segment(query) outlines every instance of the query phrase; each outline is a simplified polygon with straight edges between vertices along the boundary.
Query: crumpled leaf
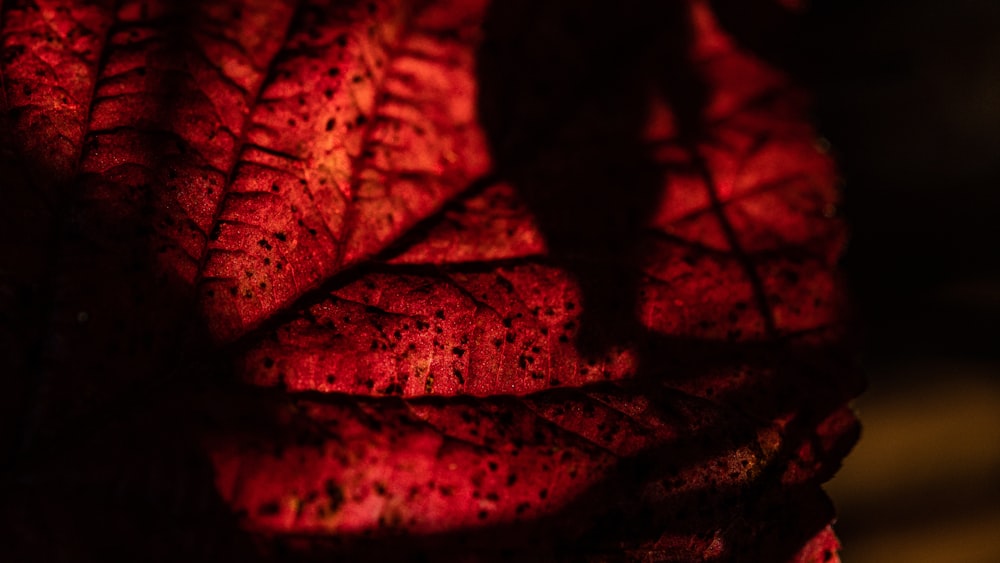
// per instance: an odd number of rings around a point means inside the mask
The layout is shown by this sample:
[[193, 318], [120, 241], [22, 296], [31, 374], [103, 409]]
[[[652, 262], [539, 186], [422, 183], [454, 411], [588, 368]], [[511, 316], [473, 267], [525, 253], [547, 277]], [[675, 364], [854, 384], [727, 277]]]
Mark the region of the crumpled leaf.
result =
[[[3, 437], [17, 502], [0, 516], [20, 539], [9, 547], [16, 560], [68, 559], [159, 558], [405, 558], [420, 552], [433, 559], [826, 560], [835, 557], [831, 507], [820, 489], [857, 437], [857, 421], [844, 404], [861, 390], [846, 347], [843, 291], [836, 265], [845, 243], [833, 165], [808, 121], [808, 98], [779, 70], [742, 47], [719, 26], [708, 3], [697, 0], [653, 8], [632, 2], [606, 13], [586, 1], [574, 7], [469, 1], [267, 2], [254, 0], [77, 2], [52, 0], [3, 4], [4, 173], [10, 172], [4, 251], [18, 267], [0, 270], [1, 333], [13, 343]], [[608, 31], [608, 47], [595, 47], [592, 26]], [[586, 88], [591, 67], [603, 68], [605, 80]]]

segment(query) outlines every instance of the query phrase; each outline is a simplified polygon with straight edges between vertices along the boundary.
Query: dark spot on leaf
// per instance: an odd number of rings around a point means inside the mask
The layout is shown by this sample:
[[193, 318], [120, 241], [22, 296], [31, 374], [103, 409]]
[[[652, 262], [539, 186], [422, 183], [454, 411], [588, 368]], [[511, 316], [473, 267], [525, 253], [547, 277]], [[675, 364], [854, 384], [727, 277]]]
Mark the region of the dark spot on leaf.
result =
[[330, 512], [337, 512], [344, 502], [344, 497], [342, 489], [335, 484], [332, 480], [328, 479], [324, 482], [324, 488], [328, 501], [328, 508]]

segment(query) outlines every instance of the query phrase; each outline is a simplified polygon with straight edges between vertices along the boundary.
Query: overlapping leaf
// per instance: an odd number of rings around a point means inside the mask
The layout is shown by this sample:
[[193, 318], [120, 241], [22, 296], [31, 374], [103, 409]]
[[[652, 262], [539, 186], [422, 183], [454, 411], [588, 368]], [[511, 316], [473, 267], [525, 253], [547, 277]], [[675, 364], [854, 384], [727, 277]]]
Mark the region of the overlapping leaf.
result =
[[[244, 530], [289, 541], [298, 554], [368, 551], [390, 557], [419, 548], [440, 556], [499, 558], [499, 549], [550, 559], [617, 553], [638, 560], [706, 560], [787, 557], [818, 533], [797, 557], [804, 562], [836, 549], [819, 483], [830, 476], [856, 434], [855, 418], [842, 405], [859, 387], [841, 352], [843, 299], [835, 267], [844, 242], [831, 161], [816, 145], [804, 97], [782, 73], [741, 50], [716, 25], [705, 3], [684, 4], [692, 35], [681, 56], [704, 86], [696, 137], [683, 130], [685, 106], [663, 91], [641, 98], [650, 106], [641, 143], [616, 148], [614, 115], [569, 111], [555, 138], [524, 146], [510, 181], [479, 181], [492, 166], [476, 107], [484, 71], [475, 56], [488, 6], [478, 2], [269, 2], [217, 0], [195, 3], [125, 1], [117, 3], [31, 2], [4, 6], [5, 170], [24, 161], [8, 200], [43, 217], [39, 222], [15, 219], [24, 267], [2, 272], [5, 292], [29, 297], [28, 306], [5, 296], [5, 335], [23, 323], [11, 384], [17, 408], [12, 438], [39, 474], [91, 483], [101, 467], [124, 467], [157, 497], [192, 474], [158, 453], [136, 462], [119, 450], [73, 469], [36, 453], [41, 442], [93, 427], [95, 415], [138, 417], [150, 437], [175, 424], [185, 440], [205, 444], [217, 493]], [[594, 225], [601, 203], [566, 201], [564, 212], [552, 214], [532, 188], [569, 198], [583, 180], [612, 197], [632, 197], [616, 181], [651, 178], [654, 197], [634, 250], [599, 240], [582, 270], [579, 256], [563, 256], [567, 238], [614, 234], [623, 224]], [[281, 390], [250, 401], [229, 382], [205, 392], [199, 378], [216, 376], [229, 363], [240, 384]], [[572, 173], [583, 153], [602, 161], [602, 173], [590, 178]], [[59, 505], [64, 493], [38, 492], [41, 506]], [[193, 412], [212, 423], [169, 421]], [[562, 49], [573, 49], [572, 23], [564, 31]], [[147, 401], [155, 419], [133, 414]]]
[[[776, 352], [808, 356], [836, 338], [843, 304], [834, 270], [844, 235], [835, 214], [837, 199], [831, 162], [816, 145], [814, 132], [801, 121], [804, 100], [779, 74], [739, 52], [704, 21], [696, 57], [713, 94], [706, 109], [710, 138], [692, 150], [679, 142], [669, 122], [650, 124], [649, 146], [664, 172], [663, 198], [653, 217], [644, 248], [637, 314], [646, 336], [597, 356], [578, 350], [577, 339], [584, 297], [573, 275], [546, 259], [545, 236], [510, 184], [491, 185], [462, 199], [407, 246], [321, 298], [253, 343], [239, 365], [246, 382], [294, 391], [411, 397], [537, 393], [555, 387], [585, 387], [603, 382], [660, 379], [692, 395], [733, 407], [783, 428], [790, 444], [797, 440], [795, 426], [821, 423], [800, 421], [802, 407], [829, 409], [852, 392], [852, 381], [840, 382], [836, 373], [811, 374], [812, 366], [794, 361], [776, 363]], [[429, 523], [397, 507], [436, 498], [435, 483], [406, 481], [444, 473], [437, 465], [465, 467], [437, 449], [461, 421], [447, 418], [420, 432], [431, 449], [403, 462], [381, 453], [358, 474], [345, 476], [339, 462], [301, 461], [301, 453], [285, 454], [261, 477], [256, 470], [244, 469], [272, 486], [276, 475], [301, 475], [292, 485], [233, 489], [231, 499], [248, 511], [248, 520], [265, 529], [315, 533], [387, 527], [433, 531], [477, 524], [471, 515], [478, 511], [483, 523], [519, 521], [516, 505], [527, 496], [517, 487], [475, 483], [472, 499], [450, 505]], [[828, 422], [829, 443], [794, 453], [815, 463], [784, 481], [788, 486], [814, 481], [824, 462], [853, 431], [853, 416], [835, 409]], [[339, 510], [302, 508], [302, 497], [323, 504], [319, 483], [352, 483]], [[374, 478], [368, 471], [408, 483], [408, 491], [369, 492]], [[728, 554], [742, 531], [678, 558], [702, 557], [714, 549]], [[579, 412], [584, 406], [542, 393], [547, 410]], [[583, 436], [610, 426], [596, 415], [571, 431]], [[490, 439], [485, 444], [499, 467], [514, 460]], [[704, 350], [682, 352], [672, 341], [700, 342]], [[668, 444], [653, 441], [636, 451], [671, 450]], [[416, 421], [378, 427], [389, 432], [418, 425]], [[545, 475], [546, 483], [574, 481], [563, 475]], [[604, 451], [611, 465], [627, 454]], [[549, 515], [560, 513], [559, 502], [548, 502]], [[629, 391], [623, 390], [618, 400], [629, 406]], [[348, 443], [367, 444], [373, 439], [357, 437]], [[593, 469], [590, 477], [600, 480], [603, 472]], [[769, 351], [750, 351], [765, 342]], [[400, 448], [410, 456], [420, 448]]]

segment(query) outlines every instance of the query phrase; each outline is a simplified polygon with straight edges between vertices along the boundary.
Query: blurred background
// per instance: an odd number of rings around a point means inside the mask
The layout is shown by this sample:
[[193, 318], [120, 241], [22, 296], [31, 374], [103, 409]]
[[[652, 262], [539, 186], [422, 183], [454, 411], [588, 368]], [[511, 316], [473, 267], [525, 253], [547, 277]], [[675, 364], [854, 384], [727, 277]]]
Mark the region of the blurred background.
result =
[[1000, 2], [991, 0], [813, 1], [800, 70], [819, 93], [819, 122], [841, 164], [845, 176], [846, 212], [854, 231], [846, 263], [858, 310], [862, 359], [869, 378], [869, 391], [855, 403], [865, 427], [861, 441], [828, 489], [839, 508], [838, 532], [844, 544], [842, 556], [846, 563], [905, 562], [1000, 563]]

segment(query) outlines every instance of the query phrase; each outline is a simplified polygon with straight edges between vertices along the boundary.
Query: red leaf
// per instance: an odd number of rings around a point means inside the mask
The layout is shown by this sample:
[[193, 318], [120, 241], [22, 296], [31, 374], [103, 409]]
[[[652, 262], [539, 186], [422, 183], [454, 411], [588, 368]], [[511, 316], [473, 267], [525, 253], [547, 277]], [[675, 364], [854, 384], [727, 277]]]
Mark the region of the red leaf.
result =
[[54, 0], [3, 5], [4, 173], [9, 177], [3, 251], [16, 266], [0, 272], [1, 330], [12, 358], [3, 443], [24, 511], [2, 513], [4, 523], [19, 530], [15, 559], [54, 558], [49, 535], [62, 539], [71, 560], [141, 557], [281, 556], [280, 546], [320, 556], [403, 557], [418, 548], [434, 558], [500, 559], [500, 549], [537, 559], [608, 558], [643, 560], [822, 560], [836, 551], [829, 504], [820, 490], [856, 438], [858, 422], [844, 405], [861, 387], [845, 352], [845, 301], [836, 266], [844, 243], [834, 168], [807, 120], [808, 99], [784, 73], [735, 44], [701, 0], [660, 8], [624, 4], [619, 10], [454, 0], [357, 2], [79, 2]]

